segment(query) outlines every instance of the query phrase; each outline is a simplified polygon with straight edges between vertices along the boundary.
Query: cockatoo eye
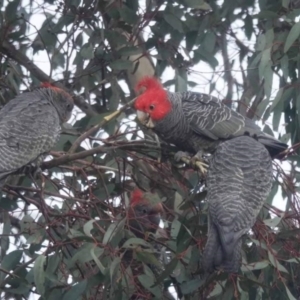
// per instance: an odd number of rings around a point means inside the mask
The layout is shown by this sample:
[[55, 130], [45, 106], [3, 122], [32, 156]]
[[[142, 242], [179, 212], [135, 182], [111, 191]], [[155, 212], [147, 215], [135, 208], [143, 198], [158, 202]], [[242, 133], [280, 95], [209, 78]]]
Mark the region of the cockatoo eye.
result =
[[67, 107], [67, 110], [71, 111], [73, 109], [73, 105], [69, 103], [68, 102], [66, 109]]
[[152, 103], [149, 107], [150, 110], [153, 110], [155, 107]]

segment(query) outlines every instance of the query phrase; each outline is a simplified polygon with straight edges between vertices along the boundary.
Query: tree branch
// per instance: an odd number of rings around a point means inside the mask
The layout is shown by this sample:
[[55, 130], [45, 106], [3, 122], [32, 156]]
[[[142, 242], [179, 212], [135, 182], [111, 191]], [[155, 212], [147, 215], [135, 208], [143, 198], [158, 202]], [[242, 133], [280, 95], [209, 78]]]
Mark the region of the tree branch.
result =
[[84, 151], [72, 154], [68, 153], [50, 161], [43, 162], [41, 166], [42, 169], [50, 169], [70, 162], [75, 160], [82, 159], [89, 156], [100, 153], [106, 153], [109, 151], [117, 149], [124, 149], [136, 151], [137, 148], [142, 149], [149, 149], [151, 146], [151, 150], [161, 150], [161, 147], [157, 146], [155, 142], [144, 140], [143, 141], [127, 142], [121, 142], [117, 143], [112, 141], [111, 143], [107, 142], [106, 143], [111, 145], [100, 146]]
[[85, 139], [86, 139], [105, 125], [112, 120], [118, 116], [130, 106], [134, 103], [135, 99], [133, 99], [125, 105], [120, 109], [105, 117], [104, 118], [101, 122], [95, 125], [80, 136], [77, 138], [73, 144], [68, 152], [71, 154], [75, 152], [76, 150]]
[[224, 73], [225, 80], [227, 81], [228, 87], [226, 98], [227, 99], [231, 101], [227, 103], [229, 104], [228, 105], [231, 109], [232, 104], [233, 90], [234, 79], [231, 72], [231, 68], [232, 68], [230, 63], [228, 51], [227, 46], [226, 32], [224, 31], [221, 36], [221, 51], [224, 63], [224, 68], [228, 71]]
[[[39, 80], [42, 82], [51, 82], [51, 78], [39, 68], [24, 54], [20, 51], [18, 50], [11, 44], [6, 41], [3, 41], [0, 45], [0, 51], [8, 57], [12, 59], [24, 67], [34, 76]], [[74, 95], [73, 98], [75, 104], [84, 112], [88, 115], [93, 116], [98, 114], [93, 110], [91, 106], [83, 100], [81, 96], [78, 96]], [[69, 92], [67, 88], [60, 83], [55, 84], [60, 88], [61, 88]]]

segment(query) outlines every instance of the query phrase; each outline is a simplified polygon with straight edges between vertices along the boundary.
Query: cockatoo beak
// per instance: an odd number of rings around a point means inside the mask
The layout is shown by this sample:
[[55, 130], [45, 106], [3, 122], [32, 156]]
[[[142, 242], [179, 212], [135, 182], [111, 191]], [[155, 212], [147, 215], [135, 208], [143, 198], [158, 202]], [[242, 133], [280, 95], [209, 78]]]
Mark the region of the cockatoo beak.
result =
[[149, 114], [139, 110], [137, 110], [137, 117], [139, 121], [140, 121], [142, 125], [146, 126], [148, 128], [154, 128], [155, 126]]

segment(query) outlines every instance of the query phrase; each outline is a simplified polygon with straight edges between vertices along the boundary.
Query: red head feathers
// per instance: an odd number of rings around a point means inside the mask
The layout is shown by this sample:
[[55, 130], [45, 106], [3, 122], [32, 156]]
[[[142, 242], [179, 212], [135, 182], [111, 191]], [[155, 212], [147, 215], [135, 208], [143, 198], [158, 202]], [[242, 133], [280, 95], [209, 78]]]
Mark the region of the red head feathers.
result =
[[141, 202], [142, 200], [143, 192], [141, 190], [137, 189], [136, 189], [132, 192], [131, 196], [131, 200], [130, 202], [131, 206], [133, 206]]
[[159, 198], [156, 194], [145, 192], [137, 189], [132, 192], [131, 197], [131, 202], [129, 207], [127, 211], [127, 217], [128, 225], [130, 229], [137, 237], [142, 238], [146, 238], [146, 232], [150, 232], [155, 233], [159, 226], [161, 220], [161, 216], [163, 212], [163, 208]]
[[56, 92], [60, 93], [61, 94], [65, 97], [67, 97], [71, 103], [73, 103], [73, 99], [72, 99], [71, 95], [64, 90], [55, 86], [49, 82], [42, 82], [40, 86], [42, 88], [49, 88]]
[[172, 106], [168, 98], [167, 93], [163, 88], [161, 84], [156, 77], [145, 77], [139, 81], [136, 87], [136, 91], [139, 92], [144, 88], [144, 92], [139, 96], [137, 98], [134, 105], [135, 109], [149, 114], [150, 118], [155, 121], [158, 121], [164, 118], [171, 110]]
[[42, 82], [40, 86], [40, 87], [45, 88], [50, 88], [57, 91], [61, 91], [61, 89], [57, 87], [56, 87], [52, 84], [49, 82]]
[[137, 205], [144, 204], [148, 205], [158, 212], [162, 213], [163, 211], [163, 207], [159, 198], [156, 194], [154, 194], [147, 192], [142, 192], [141, 190], [137, 189], [136, 189], [131, 193], [130, 206], [131, 207], [133, 207]]

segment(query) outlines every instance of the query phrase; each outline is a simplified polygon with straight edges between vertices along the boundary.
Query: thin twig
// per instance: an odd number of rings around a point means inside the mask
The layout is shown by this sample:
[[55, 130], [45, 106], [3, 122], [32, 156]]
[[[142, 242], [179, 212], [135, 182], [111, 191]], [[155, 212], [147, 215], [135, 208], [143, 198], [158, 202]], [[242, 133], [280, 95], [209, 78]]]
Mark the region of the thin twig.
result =
[[[51, 82], [51, 78], [39, 68], [24, 54], [20, 51], [16, 49], [13, 45], [4, 40], [0, 45], [0, 52], [4, 53], [6, 56], [11, 58], [24, 67], [35, 77], [42, 82]], [[82, 100], [80, 96], [73, 96], [74, 102], [78, 107], [88, 115], [92, 116], [96, 115], [95, 111], [93, 109], [89, 104]], [[68, 91], [68, 89], [60, 83], [56, 83], [57, 86], [67, 91]]]
[[133, 99], [125, 105], [120, 109], [105, 117], [104, 118], [101, 122], [95, 125], [80, 136], [77, 138], [68, 152], [70, 154], [74, 153], [83, 141], [86, 139], [105, 125], [112, 120], [118, 116], [130, 106], [134, 103], [135, 99]]
[[[226, 97], [227, 101], [228, 100], [232, 100], [233, 94], [233, 88], [234, 80], [231, 71], [231, 67], [232, 67], [230, 63], [228, 51], [228, 44], [226, 32], [224, 30], [221, 35], [221, 51], [224, 63], [224, 65], [225, 69], [230, 70], [224, 74], [224, 76], [226, 80], [228, 85], [228, 89]], [[232, 103], [231, 101], [230, 101], [230, 105], [227, 106], [231, 107]]]
[[[100, 146], [84, 151], [79, 152], [73, 154], [67, 153], [58, 158], [43, 163], [41, 167], [43, 169], [50, 169], [54, 167], [62, 165], [78, 159], [82, 159], [89, 156], [96, 154], [102, 153], [106, 153], [111, 150], [118, 149], [126, 149], [130, 150], [145, 149], [149, 149], [151, 146], [151, 150], [159, 150], [162, 148], [155, 146], [155, 143], [151, 141], [143, 140], [144, 141], [126, 142], [121, 142], [117, 143], [113, 141], [110, 146], [104, 145], [105, 146]], [[110, 143], [107, 142], [107, 144], [110, 144]]]

